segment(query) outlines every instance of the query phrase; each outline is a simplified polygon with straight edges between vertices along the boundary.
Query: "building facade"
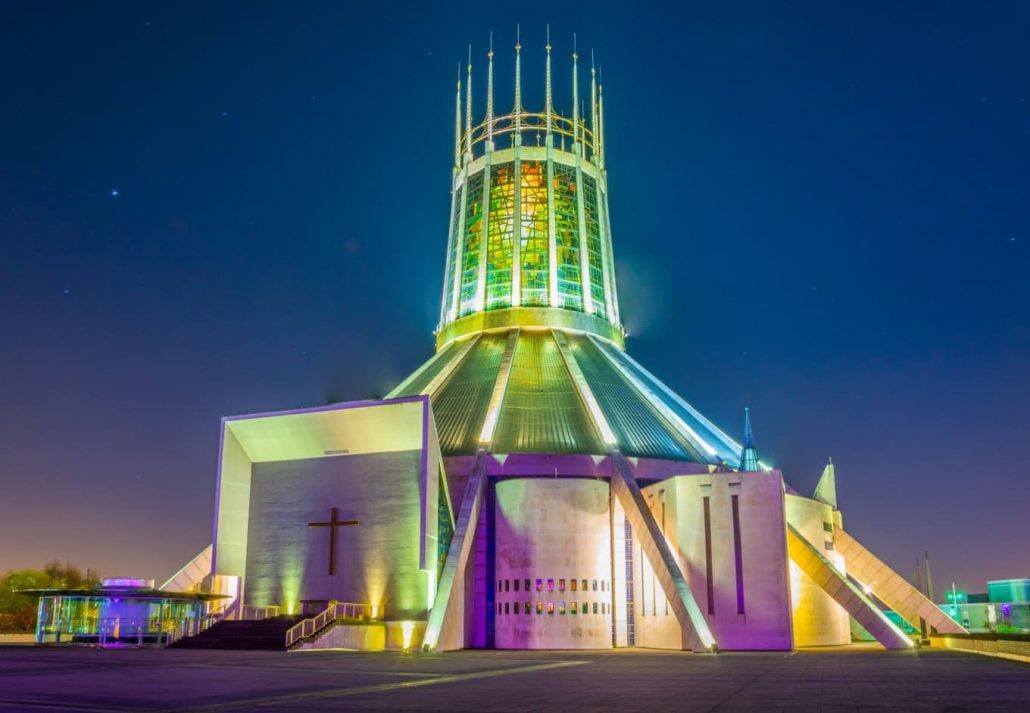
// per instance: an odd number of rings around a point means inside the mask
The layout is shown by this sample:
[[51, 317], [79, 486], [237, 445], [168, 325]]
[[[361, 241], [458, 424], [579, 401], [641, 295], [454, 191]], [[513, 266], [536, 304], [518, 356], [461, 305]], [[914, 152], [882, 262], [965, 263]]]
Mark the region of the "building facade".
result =
[[457, 86], [450, 212], [436, 353], [382, 400], [223, 420], [211, 588], [232, 588], [243, 605], [299, 611], [337, 600], [371, 605], [398, 634], [386, 640], [433, 650], [471, 647], [597, 649], [632, 646], [695, 650], [789, 650], [799, 646], [849, 644], [854, 629], [866, 632], [888, 648], [908, 648], [913, 640], [885, 616], [879, 601], [902, 614], [918, 630], [960, 628], [846, 532], [837, 506], [833, 465], [828, 465], [812, 498], [793, 491], [778, 470], [760, 462], [747, 417], [741, 443], [714, 424], [626, 353], [614, 266], [604, 134], [604, 96], [592, 66], [581, 92], [579, 58], [572, 52], [572, 115], [558, 114], [552, 96], [550, 43], [544, 49], [546, 79], [542, 111], [526, 111], [521, 90], [521, 45], [515, 44], [514, 110], [495, 113], [493, 51], [486, 62], [486, 115], [473, 120], [473, 63]]

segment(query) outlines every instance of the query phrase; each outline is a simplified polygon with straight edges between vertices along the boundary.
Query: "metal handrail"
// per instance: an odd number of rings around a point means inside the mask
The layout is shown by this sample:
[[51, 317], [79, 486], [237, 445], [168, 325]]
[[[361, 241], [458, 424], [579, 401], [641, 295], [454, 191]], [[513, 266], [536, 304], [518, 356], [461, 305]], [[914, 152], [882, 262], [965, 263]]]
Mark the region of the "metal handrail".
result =
[[281, 607], [275, 605], [262, 607], [251, 605], [243, 605], [240, 615], [240, 620], [260, 620], [279, 616], [281, 612]]
[[332, 599], [325, 609], [312, 617], [302, 620], [288, 630], [285, 637], [286, 648], [290, 648], [299, 642], [313, 636], [338, 621], [372, 621], [377, 620], [379, 616], [374, 615], [372, 605], [367, 603], [338, 602]]

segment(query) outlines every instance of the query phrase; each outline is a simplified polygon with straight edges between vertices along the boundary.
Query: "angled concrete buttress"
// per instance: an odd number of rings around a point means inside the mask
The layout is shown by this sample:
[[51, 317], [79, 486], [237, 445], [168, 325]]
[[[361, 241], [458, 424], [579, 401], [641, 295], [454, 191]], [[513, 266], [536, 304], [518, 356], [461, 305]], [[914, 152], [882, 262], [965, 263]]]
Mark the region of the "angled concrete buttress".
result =
[[486, 470], [488, 455], [485, 450], [479, 450], [462, 502], [434, 601], [429, 614], [425, 636], [423, 640], [423, 648], [430, 651], [439, 649], [450, 650], [464, 647], [463, 624], [463, 586], [456, 587], [459, 591], [455, 594], [456, 584], [462, 582], [474, 540], [487, 479]]
[[909, 649], [914, 647], [914, 642], [881, 611], [870, 599], [827, 560], [818, 549], [792, 526], [788, 524], [788, 552], [791, 560], [808, 575], [882, 645], [888, 649]]
[[619, 451], [613, 451], [612, 456], [615, 466], [610, 485], [630, 521], [631, 527], [656, 575], [664, 593], [681, 627], [683, 648], [699, 652], [713, 651], [717, 650], [715, 639], [677, 562], [660, 528], [646, 504], [627, 460]]
[[964, 634], [968, 632], [942, 611], [926, 597], [842, 529], [836, 528], [834, 538], [834, 546], [845, 558], [849, 574], [871, 590], [873, 594], [901, 616], [915, 628], [920, 629], [920, 618], [940, 633], [951, 633]]

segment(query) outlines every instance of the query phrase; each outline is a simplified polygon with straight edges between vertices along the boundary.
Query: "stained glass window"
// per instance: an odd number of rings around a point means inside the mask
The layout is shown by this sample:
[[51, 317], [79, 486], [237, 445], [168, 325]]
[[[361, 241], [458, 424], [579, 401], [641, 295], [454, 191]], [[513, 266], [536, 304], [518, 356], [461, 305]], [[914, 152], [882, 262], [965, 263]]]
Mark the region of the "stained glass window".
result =
[[461, 229], [463, 216], [460, 214], [463, 186], [458, 186], [453, 195], [453, 217], [450, 241], [451, 251], [448, 257], [445, 279], [445, 307], [444, 314], [449, 317], [454, 305], [454, 292], [453, 287], [456, 269], [457, 257], [461, 247], [459, 243], [462, 235]]
[[570, 309], [583, 310], [577, 197], [576, 172], [574, 167], [555, 162], [553, 168], [554, 209], [555, 213], [557, 268], [559, 306]]
[[483, 170], [469, 177], [464, 222], [464, 242], [461, 265], [460, 306], [459, 314], [464, 315], [476, 311], [478, 307], [476, 303], [482, 234], [483, 186]]
[[487, 247], [486, 309], [508, 308], [511, 304], [511, 289], [513, 250], [514, 206], [514, 163], [505, 163], [491, 167]]
[[584, 192], [584, 219], [587, 243], [589, 266], [590, 297], [593, 312], [600, 316], [606, 316], [603, 272], [596, 184], [592, 177], [583, 174]]
[[549, 252], [548, 223], [548, 202], [546, 172], [546, 163], [538, 161], [522, 162], [520, 181], [521, 185], [520, 203], [521, 235], [520, 253], [521, 267], [521, 304], [529, 306], [547, 306], [549, 282], [548, 264]]

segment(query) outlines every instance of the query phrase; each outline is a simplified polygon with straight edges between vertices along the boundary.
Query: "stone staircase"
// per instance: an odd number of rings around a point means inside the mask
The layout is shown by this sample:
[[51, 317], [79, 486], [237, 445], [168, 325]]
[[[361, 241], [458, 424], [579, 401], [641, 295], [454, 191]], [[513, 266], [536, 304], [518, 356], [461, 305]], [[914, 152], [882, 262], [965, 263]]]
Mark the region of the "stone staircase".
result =
[[286, 632], [299, 622], [305, 619], [305, 615], [284, 615], [258, 620], [228, 621], [218, 622], [196, 635], [180, 639], [171, 645], [172, 648], [195, 649], [271, 650], [286, 650]]

